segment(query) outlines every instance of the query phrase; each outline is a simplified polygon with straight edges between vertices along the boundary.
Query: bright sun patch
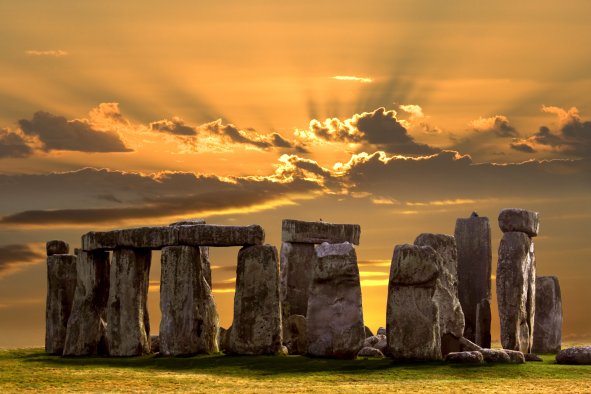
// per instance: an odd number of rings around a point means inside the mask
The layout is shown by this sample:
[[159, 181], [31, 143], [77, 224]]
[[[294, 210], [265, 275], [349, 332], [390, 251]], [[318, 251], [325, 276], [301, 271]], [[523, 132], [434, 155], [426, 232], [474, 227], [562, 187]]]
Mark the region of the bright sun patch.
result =
[[370, 83], [374, 81], [370, 78], [365, 77], [349, 76], [334, 76], [330, 78], [341, 81], [349, 81], [365, 83]]

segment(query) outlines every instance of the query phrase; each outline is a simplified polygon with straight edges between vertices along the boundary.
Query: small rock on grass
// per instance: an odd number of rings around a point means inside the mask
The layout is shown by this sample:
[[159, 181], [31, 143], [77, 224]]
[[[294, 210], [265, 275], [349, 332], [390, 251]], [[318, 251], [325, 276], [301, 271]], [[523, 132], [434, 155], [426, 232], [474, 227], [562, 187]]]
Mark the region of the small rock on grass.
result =
[[484, 361], [483, 356], [480, 352], [476, 351], [466, 351], [462, 352], [453, 352], [446, 354], [445, 361], [449, 363], [460, 364], [482, 364]]

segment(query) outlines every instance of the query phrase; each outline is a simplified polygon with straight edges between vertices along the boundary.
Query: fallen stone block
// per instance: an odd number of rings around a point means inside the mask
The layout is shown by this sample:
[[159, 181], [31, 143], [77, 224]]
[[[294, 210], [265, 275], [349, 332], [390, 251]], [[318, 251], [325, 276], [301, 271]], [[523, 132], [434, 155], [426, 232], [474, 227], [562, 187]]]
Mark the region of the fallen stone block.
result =
[[591, 346], [582, 346], [580, 347], [573, 347], [561, 350], [556, 356], [556, 362], [559, 364], [586, 365], [591, 365]]
[[562, 308], [561, 293], [558, 278], [551, 276], [536, 277], [535, 301], [534, 333], [532, 351], [538, 353], [557, 353], [561, 348], [562, 322]]
[[380, 358], [384, 358], [384, 354], [379, 350], [371, 347], [364, 347], [358, 352], [357, 357], [363, 357]]
[[541, 362], [544, 360], [536, 354], [530, 353], [525, 353], [524, 356], [526, 362]]
[[511, 350], [507, 349], [504, 349], [504, 352], [507, 353], [510, 358], [510, 362], [514, 364], [521, 364], [525, 363], [525, 360], [524, 353], [520, 351]]
[[480, 364], [484, 363], [483, 356], [480, 352], [476, 351], [466, 351], [462, 352], [454, 352], [448, 353], [445, 357], [445, 361], [449, 363], [460, 364]]
[[483, 355], [484, 361], [488, 363], [511, 363], [511, 358], [508, 353], [501, 349], [482, 349], [478, 351]]
[[334, 224], [320, 221], [316, 222], [310, 222], [297, 220], [285, 219], [282, 223], [282, 242], [320, 244], [325, 242], [333, 244], [348, 242], [357, 245], [359, 244], [360, 234], [360, 226], [355, 224]]
[[530, 211], [524, 209], [511, 208], [507, 209], [503, 209], [500, 213], [498, 218], [499, 226], [503, 232], [522, 232], [527, 234], [528, 236], [533, 237], [537, 236], [539, 231], [539, 216], [538, 212]]

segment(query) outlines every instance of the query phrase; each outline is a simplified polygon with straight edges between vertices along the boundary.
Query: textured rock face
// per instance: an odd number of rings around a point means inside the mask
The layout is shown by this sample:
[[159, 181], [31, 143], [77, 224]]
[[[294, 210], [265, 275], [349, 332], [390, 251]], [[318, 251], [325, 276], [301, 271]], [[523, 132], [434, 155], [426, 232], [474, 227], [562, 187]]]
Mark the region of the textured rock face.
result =
[[125, 249], [121, 248], [113, 252], [110, 270], [110, 283], [107, 313], [107, 343], [109, 356], [135, 356], [150, 353], [150, 331], [148, 311], [146, 306], [149, 281], [149, 273], [151, 258], [151, 250], [143, 249]]
[[281, 248], [280, 272], [281, 278], [281, 289], [282, 315], [285, 319], [292, 315], [299, 315], [306, 316], [308, 303], [308, 293], [315, 261], [316, 257], [315, 249], [313, 244], [295, 243], [283, 242]]
[[[458, 256], [458, 294], [465, 320], [464, 336], [471, 341], [477, 341], [477, 336], [483, 340], [490, 337], [490, 326], [483, 325], [479, 326], [480, 331], [477, 335], [477, 307], [484, 300], [491, 301], [491, 272], [492, 262], [491, 231], [488, 217], [480, 217], [473, 215], [471, 218], [457, 218], [454, 237], [456, 241]], [[490, 342], [485, 341], [476, 343], [484, 347], [490, 347]], [[490, 321], [490, 317], [481, 313], [480, 319]]]
[[77, 282], [72, 311], [69, 319], [63, 355], [68, 356], [89, 356], [103, 353], [106, 349], [101, 349], [100, 343], [104, 340], [106, 329], [106, 311], [109, 292], [109, 254], [103, 251], [87, 252], [78, 250], [77, 274]]
[[196, 225], [180, 225], [157, 227], [145, 227], [103, 232], [90, 232], [82, 235], [82, 250], [92, 250], [105, 249], [109, 250], [117, 248], [136, 248], [159, 249], [168, 246], [177, 246], [181, 245], [196, 246], [232, 246], [261, 245], [264, 241], [265, 234], [261, 226], [256, 225], [244, 226], [232, 226], [200, 224]]
[[524, 209], [511, 208], [507, 209], [503, 209], [500, 213], [498, 218], [499, 226], [503, 232], [522, 232], [527, 234], [528, 236], [533, 237], [537, 236], [539, 231], [539, 216], [538, 212], [530, 211]]
[[561, 293], [558, 278], [551, 276], [536, 277], [535, 288], [535, 297], [536, 301], [535, 305], [534, 332], [532, 351], [538, 353], [557, 353], [561, 347], [562, 323], [562, 310]]
[[436, 286], [434, 298], [439, 308], [439, 313], [440, 335], [450, 334], [457, 338], [462, 337], [464, 330], [464, 315], [458, 298], [457, 277], [457, 252], [455, 240], [453, 236], [441, 234], [430, 234], [426, 233], [418, 236], [415, 241], [415, 245], [432, 247], [443, 258], [437, 261], [442, 263], [439, 267], [440, 272]]
[[160, 351], [160, 339], [158, 335], [154, 335], [150, 336], [151, 351], [154, 353], [159, 353]]
[[[200, 247], [201, 261], [203, 270], [203, 274], [210, 288], [212, 287], [211, 274], [211, 265], [209, 257], [209, 247], [205, 246]], [[170, 226], [181, 226], [196, 225], [205, 224], [205, 220], [196, 218], [197, 219], [188, 219], [176, 222], [170, 224]]]
[[320, 244], [325, 242], [333, 244], [348, 242], [357, 245], [359, 244], [360, 232], [360, 226], [355, 224], [333, 224], [321, 221], [317, 222], [313, 222], [285, 219], [282, 223], [282, 241], [285, 242], [299, 243]]
[[57, 240], [51, 240], [53, 241], [48, 241], [46, 244], [46, 250], [47, 256], [51, 256], [57, 254], [68, 254], [69, 252], [69, 245], [65, 241]]
[[228, 352], [236, 354], [274, 354], [281, 350], [282, 344], [282, 330], [279, 288], [279, 271], [277, 251], [275, 247], [270, 245], [243, 247], [238, 254], [238, 259], [236, 279], [236, 291], [234, 301], [234, 318], [231, 330], [226, 334], [228, 338]]
[[492, 363], [510, 363], [511, 359], [509, 355], [502, 349], [483, 349], [479, 351], [483, 356], [485, 362]]
[[373, 334], [371, 330], [368, 326], [365, 326], [364, 329], [365, 334], [365, 338], [368, 338], [373, 336]]
[[449, 363], [466, 364], [480, 364], [484, 363], [483, 356], [479, 351], [465, 351], [463, 352], [454, 352], [448, 353], [445, 357], [445, 361]]
[[441, 351], [441, 342], [439, 324], [439, 309], [434, 297], [439, 272], [439, 268], [442, 264], [440, 255], [430, 246], [404, 245], [396, 245], [392, 261], [389, 281], [386, 325], [388, 349], [389, 355], [395, 359], [418, 360], [438, 360], [442, 358]]
[[287, 347], [289, 354], [293, 355], [302, 354], [306, 354], [308, 342], [307, 339], [307, 323], [306, 318], [302, 315], [290, 315], [284, 322], [283, 338], [284, 344]]
[[174, 246], [162, 248], [161, 270], [160, 303], [162, 314], [160, 325], [160, 354], [170, 356], [187, 355], [218, 352], [218, 341], [219, 321], [215, 302], [212, 295], [210, 287], [205, 279], [200, 248], [192, 246]]
[[356, 357], [369, 357], [380, 358], [384, 358], [384, 354], [379, 350], [372, 347], [363, 347], [359, 352]]
[[521, 364], [525, 363], [525, 359], [524, 354], [523, 352], [513, 350], [505, 349], [504, 352], [508, 354], [511, 363], [516, 364]]
[[47, 261], [47, 279], [46, 322], [45, 351], [51, 354], [57, 354], [61, 355], [63, 352], [66, 335], [68, 321], [72, 307], [76, 285], [76, 256], [61, 254], [48, 256]]
[[591, 365], [591, 346], [587, 346], [585, 347], [573, 347], [561, 350], [556, 357], [556, 362], [559, 364], [587, 365]]
[[499, 249], [499, 259], [497, 269], [497, 294], [501, 328], [501, 341], [503, 348], [527, 353], [531, 352], [533, 337], [535, 306], [535, 267], [534, 244], [527, 234], [520, 232], [508, 232], [503, 235]]
[[486, 298], [477, 304], [476, 315], [475, 342], [481, 346], [485, 348], [491, 348], [491, 333], [490, 335], [491, 327], [491, 300]]
[[316, 258], [308, 301], [307, 317], [308, 345], [308, 354], [315, 356], [341, 358], [354, 358], [362, 347], [365, 336], [362, 307], [362, 301], [359, 272], [355, 250], [350, 243], [332, 244], [324, 243], [316, 247]]

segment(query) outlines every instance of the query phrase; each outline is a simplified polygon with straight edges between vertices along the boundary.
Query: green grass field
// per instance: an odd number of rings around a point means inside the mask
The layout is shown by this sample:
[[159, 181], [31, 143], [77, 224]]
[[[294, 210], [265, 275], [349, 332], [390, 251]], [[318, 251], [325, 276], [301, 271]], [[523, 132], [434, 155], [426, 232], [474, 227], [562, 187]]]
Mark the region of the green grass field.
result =
[[41, 392], [81, 391], [86, 392], [125, 391], [151, 391], [236, 392], [368, 392], [515, 392], [519, 393], [536, 392], [591, 392], [591, 366], [568, 366], [555, 364], [553, 356], [543, 356], [544, 362], [532, 362], [521, 365], [500, 365], [464, 366], [433, 363], [401, 364], [388, 360], [363, 359], [351, 361], [316, 359], [298, 356], [276, 357], [236, 357], [217, 355], [186, 358], [166, 358], [155, 356], [132, 358], [64, 358], [46, 355], [42, 349], [22, 349], [18, 350], [0, 350], [0, 392], [28, 391]]

